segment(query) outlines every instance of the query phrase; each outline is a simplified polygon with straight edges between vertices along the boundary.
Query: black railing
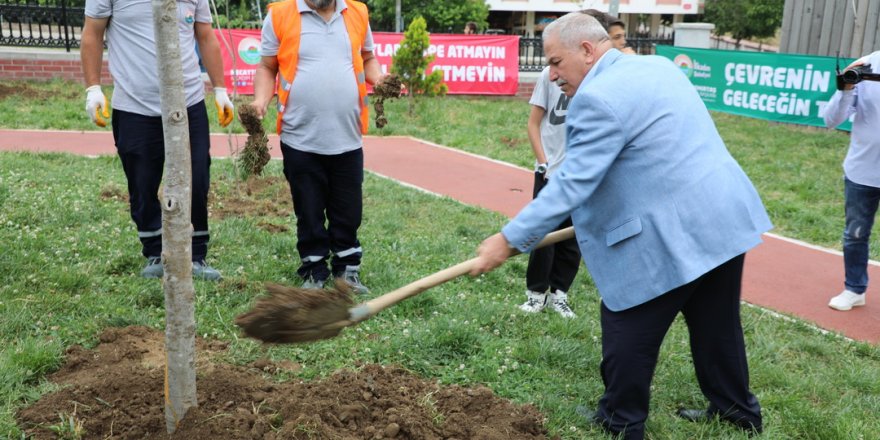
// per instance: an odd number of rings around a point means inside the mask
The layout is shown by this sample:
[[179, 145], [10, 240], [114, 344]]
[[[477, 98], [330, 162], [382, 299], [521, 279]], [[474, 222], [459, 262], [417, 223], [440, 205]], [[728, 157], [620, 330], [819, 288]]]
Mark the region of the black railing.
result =
[[542, 38], [530, 38], [522, 37], [519, 43], [519, 70], [525, 72], [541, 71], [546, 65], [546, 61], [544, 57]]
[[[528, 38], [524, 37], [520, 39], [519, 48], [519, 70], [525, 72], [531, 72], [540, 71], [546, 66], [546, 62], [543, 51], [542, 38]], [[673, 39], [671, 36], [667, 37], [646, 37], [638, 36], [636, 37], [627, 37], [627, 42], [628, 46], [633, 48], [637, 53], [643, 55], [654, 54], [657, 45], [669, 45], [673, 44]]]
[[655, 54], [657, 45], [672, 45], [675, 40], [671, 37], [627, 37], [627, 45], [635, 50], [637, 54], [646, 55], [651, 55]]
[[79, 37], [81, 33], [84, 18], [84, 8], [68, 6], [69, 0], [0, 0], [0, 45], [11, 46], [39, 47], [52, 48], [65, 48], [68, 52], [72, 48], [79, 47]]

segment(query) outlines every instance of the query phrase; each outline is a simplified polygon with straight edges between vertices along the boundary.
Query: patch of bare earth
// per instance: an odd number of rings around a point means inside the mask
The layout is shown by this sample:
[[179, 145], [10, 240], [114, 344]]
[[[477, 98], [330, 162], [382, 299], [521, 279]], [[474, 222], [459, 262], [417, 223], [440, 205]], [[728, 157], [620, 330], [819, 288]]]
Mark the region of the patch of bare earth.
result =
[[283, 370], [295, 371], [301, 367], [293, 362], [274, 362], [262, 359], [245, 368], [213, 361], [214, 355], [225, 349], [225, 343], [198, 341], [197, 383], [199, 407], [192, 409], [173, 435], [165, 433], [164, 410], [164, 336], [162, 332], [144, 327], [108, 328], [100, 337], [101, 343], [92, 351], [75, 345], [68, 350], [66, 365], [48, 378], [63, 387], [58, 391], [48, 394], [18, 414], [19, 425], [34, 439], [56, 439], [56, 434], [48, 427], [59, 424], [59, 415], [72, 416], [84, 427], [84, 439], [132, 439], [155, 438], [206, 440], [233, 439], [458, 439], [546, 439], [542, 415], [531, 405], [520, 406], [498, 397], [485, 387], [442, 386], [418, 377], [403, 368], [370, 364], [356, 370], [342, 370], [324, 379], [307, 382], [276, 383], [265, 375]]
[[[218, 220], [228, 217], [248, 217], [252, 218], [269, 217], [281, 217], [285, 219], [289, 218], [293, 211], [291, 198], [288, 184], [283, 176], [269, 176], [263, 177], [253, 176], [244, 181], [230, 183], [231, 189], [226, 193], [217, 195], [213, 190], [209, 198], [209, 212], [212, 219]], [[277, 224], [264, 221], [259, 225], [270, 232], [284, 232], [288, 231], [286, 223]]]
[[0, 84], [0, 100], [18, 98], [24, 98], [30, 100], [45, 100], [58, 99], [60, 94], [67, 99], [79, 97], [79, 89], [72, 89], [59, 91], [57, 90], [46, 90], [39, 86], [23, 81], [17, 81], [13, 84]]

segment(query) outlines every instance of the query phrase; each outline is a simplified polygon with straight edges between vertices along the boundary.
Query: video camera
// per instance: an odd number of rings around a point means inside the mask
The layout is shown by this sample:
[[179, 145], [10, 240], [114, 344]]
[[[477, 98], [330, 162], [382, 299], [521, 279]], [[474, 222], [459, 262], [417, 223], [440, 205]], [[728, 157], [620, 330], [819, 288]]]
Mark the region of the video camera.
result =
[[844, 90], [845, 85], [850, 84], [854, 85], [862, 81], [880, 81], [880, 73], [873, 73], [870, 64], [857, 66], [841, 73], [838, 60], [837, 73], [836, 78], [837, 86], [837, 90]]

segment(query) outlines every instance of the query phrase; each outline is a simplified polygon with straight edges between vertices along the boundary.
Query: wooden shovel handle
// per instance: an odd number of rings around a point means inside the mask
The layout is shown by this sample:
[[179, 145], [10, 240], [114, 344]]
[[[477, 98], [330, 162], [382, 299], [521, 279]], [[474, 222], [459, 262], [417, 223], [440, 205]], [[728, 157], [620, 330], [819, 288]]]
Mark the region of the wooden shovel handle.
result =
[[[351, 321], [355, 323], [365, 320], [383, 310], [398, 303], [403, 300], [416, 295], [424, 291], [469, 273], [477, 258], [472, 259], [462, 262], [420, 279], [402, 287], [378, 297], [358, 305], [350, 310]], [[549, 234], [535, 247], [538, 248], [557, 243], [575, 237], [573, 226]], [[520, 254], [515, 249], [513, 255]]]

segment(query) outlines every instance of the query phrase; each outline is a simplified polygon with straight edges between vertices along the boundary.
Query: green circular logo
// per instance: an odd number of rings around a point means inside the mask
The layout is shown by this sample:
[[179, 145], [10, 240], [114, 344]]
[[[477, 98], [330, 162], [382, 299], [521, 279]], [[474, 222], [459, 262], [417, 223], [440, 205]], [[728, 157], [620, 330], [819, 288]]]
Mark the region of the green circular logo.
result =
[[259, 50], [260, 41], [251, 37], [246, 37], [239, 42], [238, 47], [238, 53], [241, 60], [247, 64], [251, 65], [255, 65], [259, 63], [261, 58]]
[[673, 61], [676, 66], [678, 66], [687, 77], [691, 77], [693, 73], [694, 68], [694, 64], [688, 55], [680, 54], [675, 57]]

